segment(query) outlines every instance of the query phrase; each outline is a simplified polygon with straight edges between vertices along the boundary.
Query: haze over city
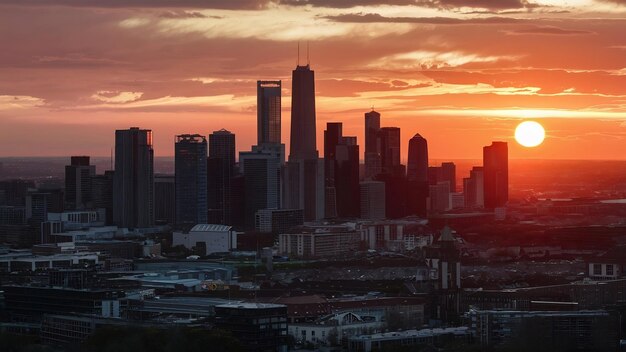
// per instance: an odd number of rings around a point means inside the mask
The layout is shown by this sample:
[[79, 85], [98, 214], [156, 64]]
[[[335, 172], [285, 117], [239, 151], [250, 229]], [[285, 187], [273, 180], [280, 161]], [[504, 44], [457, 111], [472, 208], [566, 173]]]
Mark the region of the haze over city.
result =
[[[249, 127], [255, 122], [256, 92], [254, 87], [256, 79], [282, 79], [283, 135], [288, 146], [290, 120], [290, 72], [299, 59], [301, 65], [309, 61], [316, 72], [317, 144], [320, 148], [325, 122], [342, 121], [346, 133], [363, 140], [362, 113], [373, 107], [383, 115], [386, 125], [401, 127], [404, 141], [417, 132], [428, 138], [432, 159], [479, 159], [482, 146], [493, 140], [513, 141], [514, 127], [524, 119], [538, 120], [546, 128], [546, 140], [539, 148], [527, 148], [509, 142], [511, 159], [624, 159], [626, 154], [626, 71], [626, 44], [625, 29], [626, 6], [620, 0], [535, 1], [513, 0], [502, 1], [424, 0], [371, 1], [97, 1], [4, 1], [0, 1], [0, 45], [8, 50], [0, 52], [0, 156], [58, 156], [78, 153], [104, 157], [111, 153], [113, 130], [135, 126], [153, 129], [155, 155], [172, 156], [174, 135], [193, 132], [207, 134], [222, 127], [237, 133], [237, 150], [247, 150], [255, 141], [255, 131]], [[402, 160], [406, 160], [408, 146], [402, 142]]]
[[626, 0], [0, 0], [0, 191], [0, 350], [11, 352], [289, 352], [517, 352], [626, 351]]

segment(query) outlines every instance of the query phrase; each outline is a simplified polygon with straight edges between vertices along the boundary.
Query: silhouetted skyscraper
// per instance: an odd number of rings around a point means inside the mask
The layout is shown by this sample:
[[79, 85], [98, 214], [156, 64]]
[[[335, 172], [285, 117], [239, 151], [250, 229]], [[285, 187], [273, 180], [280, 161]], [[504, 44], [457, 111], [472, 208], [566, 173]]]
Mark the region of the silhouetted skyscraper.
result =
[[175, 223], [178, 228], [190, 228], [198, 224], [205, 224], [208, 222], [207, 213], [207, 142], [205, 137], [197, 134], [193, 135], [185, 134], [176, 137], [175, 150], [175, 177], [176, 219]]
[[424, 217], [427, 215], [427, 202], [429, 193], [428, 182], [428, 151], [427, 140], [419, 134], [415, 134], [409, 141], [408, 154], [407, 179], [408, 183], [408, 197], [407, 201], [408, 211], [409, 215], [418, 215]]
[[410, 180], [426, 182], [428, 181], [428, 149], [427, 140], [419, 134], [415, 134], [409, 141], [407, 171], [407, 178]]
[[272, 143], [281, 144], [281, 80], [278, 81], [257, 81], [257, 144]]
[[160, 175], [156, 174], [154, 178], [155, 200], [155, 223], [158, 225], [174, 225], [176, 218], [176, 177], [173, 175]]
[[126, 130], [116, 130], [114, 188], [114, 222], [121, 227], [136, 228], [151, 227], [154, 223], [154, 214], [153, 210], [154, 190], [152, 131], [133, 127]]
[[279, 206], [279, 192], [278, 173], [280, 162], [279, 157], [275, 154], [258, 150], [260, 151], [240, 152], [239, 162], [244, 178], [245, 209], [244, 211], [246, 228], [254, 228], [255, 224], [255, 216], [257, 211], [263, 209], [277, 209]]
[[380, 129], [379, 137], [380, 136], [381, 163], [382, 167], [382, 172], [387, 173], [397, 173], [400, 165], [400, 128], [394, 127], [384, 127]]
[[314, 72], [307, 66], [297, 66], [292, 73], [292, 93], [291, 116], [290, 155], [283, 174], [285, 188], [283, 194], [284, 198], [283, 207], [289, 209], [303, 209], [305, 221], [324, 218], [324, 181], [323, 162], [318, 162], [318, 152], [316, 148], [316, 126]]
[[336, 147], [334, 168], [337, 205], [337, 215], [341, 218], [358, 218], [360, 214], [359, 163], [359, 148], [356, 137], [342, 137], [340, 142]]
[[468, 178], [463, 178], [463, 189], [465, 205], [467, 207], [484, 207], [484, 197], [483, 182], [484, 184], [483, 176], [483, 167], [473, 167]]
[[379, 138], [380, 126], [380, 113], [373, 110], [372, 111], [365, 113], [365, 145], [364, 149], [365, 169], [365, 177], [370, 178], [380, 173], [381, 171], [381, 155]]
[[71, 210], [76, 210], [87, 209], [93, 207], [92, 196], [92, 176], [95, 175], [96, 169], [95, 165], [90, 165], [90, 160], [89, 156], [71, 156], [71, 165], [65, 166], [65, 208]]
[[376, 220], [385, 219], [385, 211], [386, 207], [385, 202], [385, 183], [377, 181], [368, 181], [360, 182], [360, 217], [363, 219], [369, 219]]
[[315, 94], [314, 71], [310, 70], [309, 64], [305, 66], [298, 66], [292, 72], [291, 122], [290, 151], [289, 162], [293, 159], [302, 160], [310, 160], [318, 158], [318, 153], [316, 147], [316, 123]]
[[452, 162], [443, 162], [440, 167], [438, 171], [439, 171], [438, 177], [438, 182], [446, 181], [450, 183], [450, 192], [456, 192], [456, 165]]
[[486, 208], [493, 208], [505, 206], [508, 200], [508, 146], [506, 142], [492, 142], [492, 145], [483, 147], [483, 161], [484, 183], [484, 203]]
[[109, 225], [113, 224], [113, 198], [114, 170], [107, 170], [101, 175], [96, 175], [92, 176], [92, 195], [93, 207], [96, 209], [105, 209], [105, 223]]
[[224, 129], [209, 134], [209, 156], [207, 172], [208, 179], [207, 184], [208, 193], [207, 198], [209, 211], [213, 214], [222, 214], [217, 217], [220, 224], [232, 225], [231, 188], [231, 183], [234, 176], [235, 160], [235, 150], [236, 146], [234, 134]]
[[336, 180], [336, 147], [339, 145], [342, 138], [342, 123], [334, 122], [329, 122], [325, 131], [324, 132], [324, 165], [325, 183], [325, 218], [333, 218], [337, 216], [337, 200], [335, 180]]

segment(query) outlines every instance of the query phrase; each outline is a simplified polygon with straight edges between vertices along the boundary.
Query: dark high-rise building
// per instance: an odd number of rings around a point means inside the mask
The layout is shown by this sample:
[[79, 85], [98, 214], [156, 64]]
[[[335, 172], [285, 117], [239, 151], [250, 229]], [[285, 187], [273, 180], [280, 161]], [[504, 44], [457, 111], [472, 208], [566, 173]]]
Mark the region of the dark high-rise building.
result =
[[324, 176], [325, 198], [325, 218], [333, 218], [337, 216], [336, 180], [336, 148], [340, 143], [342, 139], [342, 123], [334, 122], [329, 122], [325, 131], [324, 132]]
[[381, 158], [382, 172], [387, 173], [391, 173], [398, 172], [400, 164], [400, 144], [401, 140], [400, 135], [400, 128], [394, 127], [382, 127], [379, 134], [380, 142]]
[[276, 81], [257, 81], [257, 144], [260, 145], [266, 143], [281, 144], [281, 80]]
[[235, 134], [223, 129], [212, 133], [209, 137], [209, 155], [207, 175], [208, 179], [207, 187], [208, 191], [207, 199], [209, 212], [213, 214], [220, 214], [218, 224], [232, 225], [232, 212], [231, 181], [234, 176], [235, 166]]
[[205, 137], [197, 134], [193, 135], [186, 134], [177, 136], [175, 146], [175, 178], [176, 190], [175, 194], [176, 202], [176, 226], [180, 228], [190, 228], [198, 224], [207, 224], [207, 142]]
[[450, 192], [456, 192], [456, 165], [452, 162], [443, 162], [438, 170], [439, 172], [437, 179], [438, 179], [438, 182], [449, 182], [450, 186]]
[[176, 220], [176, 177], [173, 175], [155, 175], [154, 180], [155, 198], [155, 222], [160, 225], [164, 225], [166, 224], [173, 225]]
[[408, 187], [408, 197], [407, 201], [408, 213], [411, 215], [418, 215], [423, 217], [427, 215], [427, 203], [429, 191], [428, 184], [428, 151], [427, 140], [417, 133], [409, 140], [408, 155], [407, 177]]
[[154, 185], [153, 162], [154, 156], [152, 144], [152, 131], [134, 127], [126, 130], [116, 130], [114, 188], [114, 222], [121, 227], [134, 228], [151, 227], [154, 223]]
[[240, 152], [240, 167], [244, 176], [245, 198], [244, 222], [247, 228], [255, 228], [255, 215], [259, 209], [277, 209], [279, 206], [279, 184], [277, 181], [280, 161], [278, 156], [269, 152], [257, 151]]
[[360, 214], [360, 196], [359, 173], [359, 148], [356, 137], [342, 137], [341, 142], [336, 146], [334, 171], [335, 175], [336, 200], [337, 215], [341, 218], [357, 218]]
[[324, 171], [325, 175], [325, 183], [326, 187], [333, 186], [335, 177], [334, 171], [336, 156], [336, 146], [340, 144], [343, 138], [342, 131], [342, 123], [336, 122], [329, 122], [325, 131], [324, 132], [324, 153], [325, 167]]
[[93, 202], [93, 207], [105, 209], [105, 223], [108, 225], [113, 224], [113, 194], [114, 172], [113, 170], [108, 170], [102, 175], [96, 175], [92, 176], [92, 193], [91, 197]]
[[380, 128], [380, 113], [373, 110], [372, 111], [365, 113], [365, 145], [364, 149], [365, 169], [365, 177], [368, 178], [375, 176], [381, 172], [381, 160], [379, 136]]
[[508, 200], [508, 146], [506, 142], [492, 142], [492, 145], [483, 147], [483, 162], [484, 184], [484, 204], [486, 208], [493, 208], [505, 206]]
[[428, 181], [428, 149], [427, 140], [419, 134], [415, 134], [409, 141], [407, 171], [407, 178], [410, 180], [426, 182]]
[[254, 352], [269, 351], [287, 351], [287, 306], [283, 305], [263, 303], [230, 303], [215, 306], [215, 326], [219, 329], [231, 332], [233, 336], [236, 336], [243, 346], [246, 351]]
[[90, 160], [89, 156], [72, 156], [70, 165], [65, 166], [65, 208], [69, 210], [79, 210], [93, 208], [92, 195], [92, 177], [95, 175], [96, 169], [95, 165], [90, 165]]
[[304, 66], [298, 66], [292, 72], [292, 85], [291, 118], [290, 153], [289, 160], [309, 160], [318, 158], [318, 153], [316, 147], [316, 120], [315, 97], [314, 70], [313, 72], [308, 65]]
[[483, 167], [473, 167], [468, 178], [463, 178], [463, 188], [465, 207], [484, 207], [484, 197], [483, 182], [484, 184], [483, 176]]
[[316, 148], [316, 126], [315, 103], [314, 71], [310, 70], [309, 65], [296, 67], [292, 74], [292, 92], [290, 150], [289, 161], [285, 167], [284, 175], [284, 198], [283, 207], [289, 209], [303, 209], [305, 221], [320, 219], [324, 217], [324, 187], [323, 164], [318, 162], [318, 152]]
[[404, 173], [404, 165], [399, 165], [392, 173], [382, 173], [376, 176], [374, 180], [384, 182], [385, 186], [385, 214], [387, 218], [395, 219], [407, 216], [407, 209], [408, 211], [407, 203], [409, 195], [407, 191], [408, 187], [407, 179]]
[[34, 189], [36, 186], [34, 181], [21, 180], [17, 179], [18, 180], [12, 180], [0, 181], [0, 191], [3, 195], [3, 202], [1, 205], [19, 206], [23, 206], [26, 194], [27, 194], [29, 189]]

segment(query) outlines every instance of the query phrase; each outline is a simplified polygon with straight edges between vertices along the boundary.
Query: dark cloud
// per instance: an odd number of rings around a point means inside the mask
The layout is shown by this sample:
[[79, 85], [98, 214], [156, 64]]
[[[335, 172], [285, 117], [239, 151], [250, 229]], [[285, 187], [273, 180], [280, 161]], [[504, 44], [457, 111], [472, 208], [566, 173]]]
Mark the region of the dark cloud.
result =
[[626, 0], [597, 0], [600, 2], [608, 3], [612, 3], [614, 4], [626, 6]]
[[517, 23], [525, 20], [506, 17], [497, 17], [475, 18], [462, 19], [446, 17], [386, 17], [379, 14], [341, 14], [343, 15], [332, 16], [328, 16], [325, 18], [338, 22], [361, 23], [410, 23], [433, 24], [496, 24]]
[[279, 0], [280, 4], [294, 6], [304, 6], [308, 5], [316, 7], [339, 8], [349, 8], [357, 6], [388, 5], [415, 5], [421, 1], [415, 0], [341, 0]]
[[[413, 5], [444, 9], [460, 8], [465, 7], [486, 9], [494, 11], [512, 9], [529, 9], [539, 6], [526, 0], [339, 0], [214, 0], [47, 0], [0, 0], [0, 5], [37, 6], [61, 6], [84, 7], [119, 8], [181, 8], [214, 9], [264, 9], [271, 3], [292, 6], [308, 6], [334, 8], [349, 8], [357, 6], [367, 6], [388, 5], [409, 6]], [[618, 3], [624, 3], [624, 1], [614, 0], [600, 0]]]
[[459, 8], [463, 7], [476, 8], [481, 8], [493, 10], [518, 9], [525, 8], [533, 8], [538, 7], [538, 5], [524, 0], [419, 0], [418, 3], [432, 7], [443, 8]]
[[538, 26], [534, 27], [514, 30], [508, 31], [505, 33], [515, 35], [582, 35], [595, 34], [594, 32], [583, 30], [579, 30], [565, 29], [557, 27], [549, 26]]
[[265, 7], [271, 0], [48, 0], [0, 0], [0, 5], [39, 6], [60, 6], [83, 7], [120, 8], [190, 8], [227, 9], [259, 9]]
[[172, 19], [191, 18], [205, 18], [209, 17], [214, 18], [222, 18], [219, 16], [207, 16], [199, 12], [193, 11], [167, 11], [160, 14], [159, 13], [159, 17], [164, 18]]

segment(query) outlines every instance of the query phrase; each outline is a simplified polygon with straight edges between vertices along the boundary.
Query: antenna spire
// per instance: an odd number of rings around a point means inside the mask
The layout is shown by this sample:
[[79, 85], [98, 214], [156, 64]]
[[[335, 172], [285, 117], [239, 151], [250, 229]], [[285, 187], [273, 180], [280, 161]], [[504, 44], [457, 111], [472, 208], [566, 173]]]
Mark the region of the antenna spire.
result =
[[300, 50], [300, 43], [298, 40], [297, 49], [297, 66], [299, 66]]
[[311, 65], [310, 64], [309, 55], [309, 41], [307, 41], [307, 66]]

